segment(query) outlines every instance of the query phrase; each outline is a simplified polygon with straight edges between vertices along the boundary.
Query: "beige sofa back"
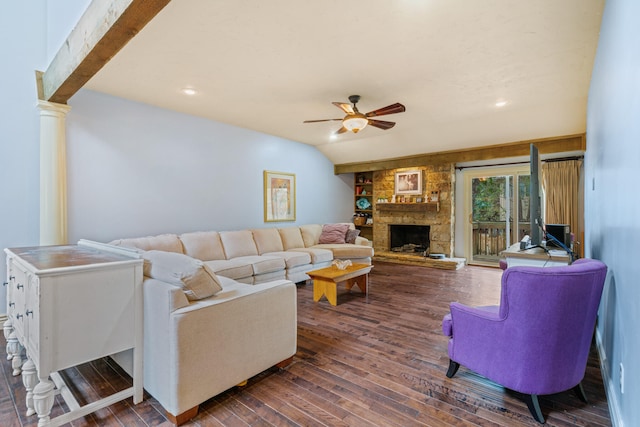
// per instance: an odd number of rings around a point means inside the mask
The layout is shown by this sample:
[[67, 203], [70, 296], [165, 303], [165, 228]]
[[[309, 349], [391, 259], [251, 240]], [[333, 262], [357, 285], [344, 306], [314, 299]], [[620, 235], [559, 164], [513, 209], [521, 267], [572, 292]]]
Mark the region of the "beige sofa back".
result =
[[282, 240], [277, 228], [265, 228], [263, 229], [253, 229], [252, 232], [255, 243], [259, 254], [261, 255], [267, 253], [279, 252], [284, 251]]
[[229, 259], [246, 256], [254, 256], [259, 255], [251, 230], [242, 230], [240, 231], [226, 231], [220, 232], [220, 237], [222, 241], [227, 259]]
[[192, 257], [203, 261], [222, 260], [226, 259], [224, 248], [219, 233], [215, 231], [206, 231], [204, 232], [197, 232], [185, 233], [179, 236], [179, 238], [182, 243], [184, 249], [184, 253]]
[[300, 227], [296, 226], [292, 227], [280, 228], [279, 227], [278, 232], [280, 236], [284, 250], [289, 250], [293, 249], [304, 248], [305, 246]]
[[176, 234], [163, 234], [161, 235], [135, 238], [119, 239], [109, 243], [113, 245], [140, 249], [146, 251], [153, 250], [157, 250], [169, 252], [184, 253], [182, 244], [179, 238]]
[[[360, 237], [356, 238], [356, 245], [335, 244], [331, 245], [318, 245], [323, 228], [323, 224], [308, 224], [299, 226], [232, 231], [204, 231], [184, 233], [179, 236], [175, 234], [165, 234], [154, 236], [114, 240], [111, 244], [147, 250], [157, 250], [181, 253], [203, 261], [219, 261], [278, 252], [305, 249], [305, 253], [310, 248], [329, 250], [333, 252], [332, 258], [369, 258], [373, 255], [371, 245], [367, 239]], [[352, 230], [356, 227], [351, 223], [346, 223]]]

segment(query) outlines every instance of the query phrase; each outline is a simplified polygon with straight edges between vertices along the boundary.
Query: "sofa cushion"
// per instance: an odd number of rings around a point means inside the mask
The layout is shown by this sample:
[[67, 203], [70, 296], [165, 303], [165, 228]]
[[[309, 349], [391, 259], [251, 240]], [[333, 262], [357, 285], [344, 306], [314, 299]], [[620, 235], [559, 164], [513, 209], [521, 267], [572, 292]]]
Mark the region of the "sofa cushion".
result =
[[360, 234], [360, 230], [356, 229], [349, 229], [346, 234], [345, 241], [345, 243], [355, 244], [356, 243], [356, 239], [359, 235]]
[[284, 249], [280, 235], [276, 228], [268, 228], [264, 229], [252, 229], [253, 238], [259, 254], [263, 254], [273, 252], [279, 252], [284, 250]]
[[108, 243], [117, 246], [121, 246], [141, 249], [145, 251], [155, 250], [169, 252], [184, 253], [182, 245], [177, 235], [175, 234], [160, 234], [162, 235], [135, 238], [119, 239]]
[[285, 265], [287, 269], [291, 269], [299, 266], [306, 265], [311, 265], [311, 258], [310, 254], [305, 252], [289, 251], [279, 251], [277, 252], [271, 252], [263, 254], [269, 256], [280, 257], [285, 261]]
[[193, 258], [186, 255], [172, 252], [150, 250], [143, 253], [144, 265], [144, 275], [151, 278], [163, 281], [182, 288], [185, 294], [189, 300], [197, 300], [211, 296], [222, 290], [222, 286], [215, 273], [201, 261]]
[[309, 254], [311, 258], [311, 264], [318, 264], [327, 262], [330, 263], [334, 258], [332, 250], [326, 249], [317, 248], [313, 248], [298, 248], [292, 251], [297, 252], [305, 252]]
[[349, 229], [349, 224], [326, 224], [323, 225], [321, 234], [318, 241], [319, 244], [344, 244], [345, 242], [346, 234]]
[[351, 244], [319, 244], [314, 247], [316, 248], [332, 250], [334, 258], [339, 258], [343, 259], [352, 258], [361, 258], [372, 257], [374, 252], [372, 247], [368, 246]]
[[304, 241], [299, 227], [290, 227], [277, 229], [280, 235], [284, 250], [288, 250], [305, 247]]
[[263, 274], [283, 270], [285, 270], [285, 262], [283, 258], [263, 255], [256, 255], [254, 256], [249, 256], [239, 257], [234, 259], [235, 261], [244, 262], [251, 264], [253, 271], [253, 275]]
[[235, 260], [212, 260], [203, 262], [218, 275], [233, 279], [238, 280], [253, 276], [253, 269], [251, 263], [245, 261]]
[[286, 279], [286, 270], [278, 270], [280, 271], [275, 271], [256, 275], [252, 277], [252, 281], [251, 284], [259, 284], [271, 281], [277, 280]]
[[219, 233], [215, 231], [208, 231], [204, 232], [197, 232], [185, 233], [179, 236], [181, 242], [184, 249], [184, 253], [192, 257], [203, 261], [218, 260], [222, 260], [226, 259]]
[[300, 229], [304, 244], [305, 247], [311, 247], [318, 244], [319, 238], [322, 232], [322, 225], [318, 224], [311, 224], [305, 225], [300, 226]]
[[286, 276], [287, 280], [293, 281], [294, 283], [303, 282], [309, 279], [309, 277], [306, 273], [314, 269], [314, 267], [311, 263], [307, 265], [303, 265], [293, 268], [286, 270]]
[[242, 230], [240, 231], [224, 231], [219, 233], [224, 249], [225, 254], [227, 259], [231, 259], [239, 257], [258, 255], [257, 248], [254, 241], [252, 232], [249, 230]]

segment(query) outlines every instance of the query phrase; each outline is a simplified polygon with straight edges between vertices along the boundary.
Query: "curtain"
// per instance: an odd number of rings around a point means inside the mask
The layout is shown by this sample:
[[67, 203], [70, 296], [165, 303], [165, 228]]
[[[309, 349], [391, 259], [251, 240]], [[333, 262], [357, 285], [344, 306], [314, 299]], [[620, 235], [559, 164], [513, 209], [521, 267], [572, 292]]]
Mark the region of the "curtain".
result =
[[567, 161], [545, 162], [542, 167], [543, 173], [543, 185], [546, 196], [545, 219], [545, 223], [552, 224], [569, 224], [572, 232], [577, 240], [582, 238], [582, 222], [581, 201], [580, 176], [582, 165], [582, 160], [565, 160]]

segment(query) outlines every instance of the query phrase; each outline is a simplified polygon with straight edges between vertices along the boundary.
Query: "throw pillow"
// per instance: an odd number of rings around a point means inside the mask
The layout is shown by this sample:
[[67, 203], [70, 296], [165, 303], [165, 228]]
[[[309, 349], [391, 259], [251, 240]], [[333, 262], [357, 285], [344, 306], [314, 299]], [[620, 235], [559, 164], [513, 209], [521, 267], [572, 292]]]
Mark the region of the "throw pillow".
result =
[[319, 241], [320, 244], [344, 244], [345, 242], [346, 234], [349, 228], [349, 224], [325, 224], [323, 226]]
[[360, 233], [360, 230], [356, 229], [349, 229], [346, 234], [345, 241], [346, 243], [355, 244], [356, 240]]
[[144, 275], [180, 287], [190, 301], [197, 300], [209, 297], [217, 293], [222, 290], [222, 285], [214, 272], [201, 261], [180, 253], [152, 250], [143, 253], [144, 265]]

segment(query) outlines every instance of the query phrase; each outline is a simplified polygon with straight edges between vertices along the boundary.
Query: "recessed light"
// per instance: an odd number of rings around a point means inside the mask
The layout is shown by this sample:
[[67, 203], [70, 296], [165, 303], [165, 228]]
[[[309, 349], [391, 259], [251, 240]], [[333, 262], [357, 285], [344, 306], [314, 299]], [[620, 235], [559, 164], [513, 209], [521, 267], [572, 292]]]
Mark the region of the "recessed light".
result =
[[190, 96], [192, 96], [196, 94], [197, 92], [195, 89], [191, 88], [184, 88], [181, 90], [183, 94]]
[[502, 107], [506, 106], [508, 102], [504, 100], [500, 100], [495, 103], [496, 108], [497, 107]]

